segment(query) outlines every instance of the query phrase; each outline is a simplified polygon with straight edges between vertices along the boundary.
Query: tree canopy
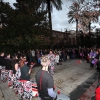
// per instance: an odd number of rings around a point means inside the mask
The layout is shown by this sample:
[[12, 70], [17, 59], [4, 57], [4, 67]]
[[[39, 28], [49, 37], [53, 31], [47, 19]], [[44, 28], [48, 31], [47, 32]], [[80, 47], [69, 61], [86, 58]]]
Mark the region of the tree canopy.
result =
[[[1, 22], [3, 26], [0, 30], [0, 45], [11, 45], [15, 47], [22, 48], [26, 48], [24, 47], [28, 48], [32, 46], [36, 46], [44, 44], [45, 38], [44, 41], [41, 39], [43, 36], [47, 37], [49, 33], [48, 30], [49, 29], [47, 16], [47, 12], [45, 11], [40, 11], [39, 8], [40, 6], [38, 2], [36, 1], [38, 0], [28, 0], [30, 1], [24, 0], [16, 0], [16, 3], [14, 4], [15, 8], [14, 9], [8, 4], [10, 3], [1, 2], [2, 6], [1, 15]], [[46, 42], [46, 43], [50, 43], [48, 42], [50, 41]]]
[[[69, 19], [70, 17], [69, 22], [75, 22], [73, 21], [78, 20], [78, 29], [82, 30], [85, 34], [89, 28], [89, 32], [90, 34], [91, 27], [91, 23], [96, 22], [98, 22], [98, 18], [100, 15], [100, 9], [99, 11], [100, 7], [100, 0], [72, 0], [73, 3], [72, 4], [70, 7], [68, 15]], [[73, 20], [74, 19], [76, 20]]]

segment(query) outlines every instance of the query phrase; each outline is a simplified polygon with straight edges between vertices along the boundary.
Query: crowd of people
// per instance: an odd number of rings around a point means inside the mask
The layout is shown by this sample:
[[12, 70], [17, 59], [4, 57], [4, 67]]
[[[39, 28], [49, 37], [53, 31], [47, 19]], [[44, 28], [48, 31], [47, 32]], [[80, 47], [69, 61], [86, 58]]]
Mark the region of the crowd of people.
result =
[[[18, 55], [13, 55], [11, 58], [11, 56], [8, 52], [8, 54], [3, 53], [5, 52], [1, 52], [0, 55], [0, 67], [1, 81], [6, 82], [7, 82], [9, 88], [13, 88], [15, 91], [15, 93], [18, 93], [21, 97], [22, 98], [29, 99], [29, 100], [31, 99], [33, 95], [32, 96], [33, 92], [32, 94], [32, 89], [31, 85], [32, 87], [32, 82], [30, 82], [30, 75], [33, 67], [35, 63], [30, 63], [29, 65], [26, 59], [26, 55], [21, 55], [18, 59]], [[29, 88], [31, 89], [28, 89]]]
[[[23, 98], [31, 100], [33, 96], [38, 96], [42, 99], [40, 100], [56, 100], [56, 95], [53, 90], [53, 85], [54, 87], [53, 80], [53, 78], [52, 78], [54, 74], [55, 64], [59, 65], [58, 66], [62, 64], [69, 59], [83, 59], [89, 63], [91, 68], [95, 67], [95, 68], [99, 69], [100, 63], [100, 48], [87, 48], [83, 47], [85, 48], [76, 48], [58, 49], [53, 50], [49, 49], [47, 50], [45, 49], [41, 50], [37, 49], [35, 50], [23, 51], [21, 52], [19, 51], [15, 53], [12, 56], [8, 53], [7, 55], [4, 51], [0, 52], [0, 69], [1, 79], [3, 82], [7, 82], [9, 88], [13, 88], [16, 92], [16, 93], [20, 94], [21, 98]], [[42, 71], [37, 72], [35, 79], [36, 78], [37, 85], [36, 85], [32, 82], [31, 81], [30, 75], [32, 70], [33, 66], [37, 66], [42, 65], [41, 70]], [[36, 91], [32, 91], [32, 87], [33, 85], [36, 89]], [[46, 97], [50, 99], [46, 99], [43, 97]], [[45, 84], [49, 83], [48, 84], [48, 85]], [[39, 91], [39, 96], [38, 94]], [[49, 81], [48, 79], [49, 77]], [[52, 81], [50, 81], [51, 79]], [[41, 85], [42, 84], [44, 85]]]

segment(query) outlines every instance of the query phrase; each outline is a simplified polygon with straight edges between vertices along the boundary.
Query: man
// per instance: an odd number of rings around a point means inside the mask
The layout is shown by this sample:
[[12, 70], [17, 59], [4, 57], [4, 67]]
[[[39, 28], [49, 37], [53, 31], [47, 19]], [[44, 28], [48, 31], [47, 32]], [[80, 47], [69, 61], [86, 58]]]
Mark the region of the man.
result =
[[35, 62], [36, 61], [35, 58], [35, 50], [34, 49], [31, 51], [32, 55], [32, 61]]
[[6, 54], [5, 61], [5, 69], [8, 70], [12, 70], [11, 60], [11, 56], [8, 52], [8, 54]]
[[53, 91], [54, 83], [52, 75], [48, 72], [48, 66], [50, 63], [50, 59], [49, 61], [48, 56], [43, 56], [41, 59], [41, 61], [42, 69], [37, 72], [35, 76], [37, 84], [39, 96], [41, 99], [42, 100], [56, 100], [57, 98], [57, 96], [55, 92]]
[[0, 55], [0, 71], [4, 65], [4, 52], [1, 52]]

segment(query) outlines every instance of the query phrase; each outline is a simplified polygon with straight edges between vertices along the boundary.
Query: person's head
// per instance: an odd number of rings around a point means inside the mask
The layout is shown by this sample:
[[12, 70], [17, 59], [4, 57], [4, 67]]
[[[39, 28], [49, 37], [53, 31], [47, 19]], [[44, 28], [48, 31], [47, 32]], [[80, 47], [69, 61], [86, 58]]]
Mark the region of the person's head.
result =
[[49, 52], [49, 54], [52, 54], [53, 53], [51, 49]]
[[24, 56], [23, 59], [25, 62], [27, 60], [26, 56]]
[[91, 52], [93, 52], [93, 49], [91, 49]]
[[20, 58], [21, 60], [26, 61], [27, 60], [26, 55], [22, 55]]
[[18, 57], [19, 56], [15, 55], [15, 59], [18, 59]]
[[18, 57], [16, 55], [11, 57], [13, 58], [11, 59], [12, 63], [11, 63], [13, 67], [14, 67], [17, 62], [18, 64]]
[[48, 67], [48, 66], [50, 63], [50, 61], [47, 55], [45, 55], [41, 57], [41, 64], [44, 68]]
[[8, 52], [6, 55], [7, 58], [10, 58], [10, 54]]
[[15, 56], [12, 56], [12, 60], [18, 60], [18, 56], [17, 55], [13, 55]]
[[0, 56], [4, 56], [4, 52], [2, 52], [1, 51]]
[[21, 59], [20, 58], [19, 65], [21, 67], [23, 67], [25, 63], [25, 61]]

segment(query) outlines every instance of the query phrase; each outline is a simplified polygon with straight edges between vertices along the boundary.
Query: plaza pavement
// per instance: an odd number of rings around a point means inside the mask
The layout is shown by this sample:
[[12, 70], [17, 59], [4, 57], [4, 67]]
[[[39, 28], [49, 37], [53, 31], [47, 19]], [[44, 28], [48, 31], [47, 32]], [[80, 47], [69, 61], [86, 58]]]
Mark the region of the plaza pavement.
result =
[[[90, 99], [79, 99], [90, 86], [95, 82], [98, 77], [98, 74], [95, 68], [91, 69], [89, 64], [90, 63], [88, 63], [84, 61], [80, 62], [81, 63], [76, 63], [77, 60], [75, 59], [71, 60], [67, 60], [67, 61], [62, 63], [62, 65], [55, 65], [55, 74], [53, 75], [54, 81], [55, 87], [56, 85], [56, 90], [60, 90], [61, 92], [61, 93], [65, 94], [71, 98], [71, 100], [92, 100]], [[13, 90], [7, 87], [7, 83], [1, 82], [0, 80], [0, 100], [19, 100], [19, 96], [15, 94]], [[35, 80], [35, 77], [34, 77], [36, 73], [39, 69], [41, 69], [40, 65], [39, 67], [34, 67], [32, 71], [31, 78], [33, 80]], [[38, 100], [37, 98], [33, 98], [32, 100]], [[94, 95], [94, 93], [95, 88], [94, 90], [92, 90]], [[96, 85], [98, 84], [97, 82]]]

